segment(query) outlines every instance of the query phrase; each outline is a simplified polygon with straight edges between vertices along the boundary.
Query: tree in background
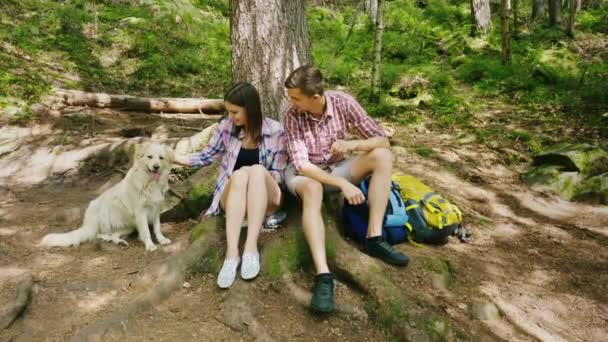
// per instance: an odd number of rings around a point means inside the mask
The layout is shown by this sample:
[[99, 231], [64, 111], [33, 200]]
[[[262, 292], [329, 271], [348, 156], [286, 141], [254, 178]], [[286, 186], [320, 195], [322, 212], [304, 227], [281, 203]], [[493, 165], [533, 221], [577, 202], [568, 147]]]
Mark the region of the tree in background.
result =
[[562, 21], [561, 10], [561, 0], [548, 0], [549, 2], [549, 22], [551, 26], [554, 26], [561, 25]]
[[381, 64], [382, 52], [382, 48], [384, 28], [384, 14], [385, 0], [377, 0], [378, 7], [377, 12], [374, 45], [374, 55], [372, 71], [371, 99], [373, 102], [377, 102], [379, 98], [380, 68]]
[[365, 8], [368, 13], [373, 26], [374, 27], [376, 27], [378, 11], [378, 0], [363, 0], [365, 4]]
[[472, 25], [471, 34], [474, 37], [477, 33], [486, 34], [490, 31], [491, 27], [491, 19], [490, 0], [471, 0], [470, 4], [471, 10]]
[[548, 0], [532, 0], [532, 15], [531, 17], [532, 21], [537, 21], [545, 16], [546, 10], [546, 1]]
[[510, 20], [511, 4], [511, 0], [501, 0], [501, 23], [502, 31], [501, 29], [502, 45], [503, 63], [506, 64], [510, 63], [511, 57], [511, 47], [509, 25]]
[[284, 81], [293, 70], [301, 65], [312, 63], [310, 39], [304, 0], [275, 1], [269, 0], [230, 0], [230, 18], [231, 28], [232, 60], [232, 82], [247, 81], [253, 84], [259, 91], [262, 103], [262, 109], [264, 114], [270, 117], [278, 118], [281, 112], [286, 108], [288, 104], [283, 85]]
[[580, 8], [581, 4], [581, 0], [569, 0], [568, 3], [569, 14], [566, 23], [566, 33], [568, 36], [573, 37], [574, 35], [574, 25], [575, 21], [576, 13]]

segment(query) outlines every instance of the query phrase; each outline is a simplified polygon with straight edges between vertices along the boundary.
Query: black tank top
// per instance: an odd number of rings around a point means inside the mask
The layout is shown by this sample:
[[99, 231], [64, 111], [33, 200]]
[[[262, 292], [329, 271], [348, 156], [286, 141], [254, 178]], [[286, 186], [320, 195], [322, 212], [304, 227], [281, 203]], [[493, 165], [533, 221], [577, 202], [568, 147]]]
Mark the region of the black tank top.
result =
[[233, 172], [245, 166], [249, 166], [259, 164], [259, 148], [248, 149], [241, 147], [239, 152], [237, 158], [235, 165], [233, 169]]

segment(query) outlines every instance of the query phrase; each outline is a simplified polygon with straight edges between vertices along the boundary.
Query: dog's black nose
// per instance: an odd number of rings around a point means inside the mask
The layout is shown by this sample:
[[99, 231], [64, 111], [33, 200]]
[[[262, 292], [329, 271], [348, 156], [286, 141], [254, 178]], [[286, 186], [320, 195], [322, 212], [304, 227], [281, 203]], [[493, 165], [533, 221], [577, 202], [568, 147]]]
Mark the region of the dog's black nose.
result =
[[160, 165], [158, 164], [154, 164], [153, 167], [154, 170], [158, 170], [160, 167]]

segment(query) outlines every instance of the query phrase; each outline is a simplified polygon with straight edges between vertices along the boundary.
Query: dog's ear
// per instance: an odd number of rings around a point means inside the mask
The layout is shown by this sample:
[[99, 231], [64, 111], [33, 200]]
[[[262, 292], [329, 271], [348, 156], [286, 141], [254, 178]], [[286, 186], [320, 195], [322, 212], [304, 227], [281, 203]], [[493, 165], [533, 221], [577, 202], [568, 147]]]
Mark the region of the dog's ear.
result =
[[133, 153], [132, 151], [133, 160], [135, 161], [142, 158], [144, 155], [145, 154], [147, 145], [142, 143], [143, 144], [135, 144], [133, 147]]

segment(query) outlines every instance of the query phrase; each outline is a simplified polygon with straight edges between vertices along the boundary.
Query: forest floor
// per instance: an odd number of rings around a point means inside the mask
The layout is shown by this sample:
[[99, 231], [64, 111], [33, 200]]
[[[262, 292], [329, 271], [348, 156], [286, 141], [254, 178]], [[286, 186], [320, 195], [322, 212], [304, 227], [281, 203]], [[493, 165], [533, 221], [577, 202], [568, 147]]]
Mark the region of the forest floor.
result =
[[[516, 161], [506, 150], [495, 149], [474, 140], [465, 141], [454, 133], [423, 124], [416, 126], [398, 126], [392, 142], [396, 169], [419, 177], [460, 207], [473, 238], [471, 243], [461, 243], [455, 239], [441, 247], [398, 245], [399, 249], [410, 255], [412, 261], [405, 270], [382, 265], [382, 272], [420, 303], [432, 306], [447, 318], [447, 324], [459, 333], [439, 334], [450, 340], [481, 340], [477, 327], [484, 327], [496, 341], [602, 341], [608, 334], [608, 208], [564, 201], [549, 194], [533, 191], [520, 182], [519, 175], [529, 160], [526, 154]], [[13, 301], [17, 285], [26, 273], [32, 273], [34, 281], [32, 299], [25, 311], [9, 328], [0, 331], [0, 341], [67, 341], [84, 328], [122, 308], [145, 292], [145, 269], [187, 248], [194, 221], [164, 222], [161, 229], [174, 242], [149, 254], [134, 236], [128, 248], [97, 242], [70, 248], [41, 249], [36, 245], [45, 234], [78, 228], [88, 202], [124, 176], [116, 168], [81, 163], [76, 167], [69, 163], [51, 165], [57, 156], [107, 141], [118, 141], [138, 135], [148, 136], [162, 123], [172, 137], [189, 136], [211, 123], [201, 119], [185, 120], [147, 114], [68, 107], [59, 116], [26, 128], [4, 126], [0, 130], [4, 137], [0, 161], [0, 308]], [[231, 291], [217, 288], [215, 271], [194, 273], [183, 286], [164, 301], [106, 333], [103, 340], [156, 341], [218, 340], [225, 341], [254, 339], [246, 329], [236, 329], [225, 322], [221, 313], [232, 302], [225, 300]], [[295, 341], [368, 341], [393, 339], [386, 327], [372, 316], [357, 319], [346, 315], [315, 316], [285, 291], [283, 283], [267, 275], [263, 273], [252, 282], [237, 281], [236, 285], [249, 287], [247, 302], [258, 321], [273, 339]], [[336, 301], [364, 309], [370, 308], [366, 294], [339, 277], [336, 289]], [[511, 107], [492, 106], [479, 111], [474, 122], [479, 123], [515, 115]], [[313, 285], [313, 271], [305, 268], [294, 274], [294, 282], [307, 290]], [[262, 234], [260, 245], [262, 255], [266, 244], [297, 228], [288, 226], [274, 232]], [[423, 153], [413, 151], [420, 146], [426, 147]], [[429, 327], [440, 331], [446, 327]]]

